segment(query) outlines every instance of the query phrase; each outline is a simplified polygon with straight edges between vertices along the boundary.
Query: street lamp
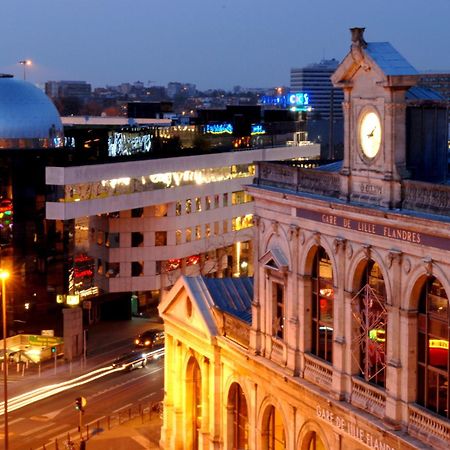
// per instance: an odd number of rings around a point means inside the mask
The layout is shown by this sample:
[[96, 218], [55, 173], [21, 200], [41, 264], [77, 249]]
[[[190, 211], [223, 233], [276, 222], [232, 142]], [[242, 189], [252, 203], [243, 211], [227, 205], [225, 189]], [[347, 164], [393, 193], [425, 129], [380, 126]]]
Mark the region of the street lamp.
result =
[[28, 66], [32, 65], [32, 61], [30, 60], [22, 60], [18, 62], [20, 63], [19, 64], [23, 65], [23, 79], [26, 80], [26, 66]]
[[4, 441], [5, 445], [4, 446], [5, 450], [8, 450], [8, 406], [7, 383], [7, 348], [6, 341], [7, 337], [6, 320], [6, 280], [9, 276], [9, 272], [0, 268], [0, 276], [2, 289], [1, 293], [2, 299], [2, 311], [3, 333], [3, 358], [4, 380]]

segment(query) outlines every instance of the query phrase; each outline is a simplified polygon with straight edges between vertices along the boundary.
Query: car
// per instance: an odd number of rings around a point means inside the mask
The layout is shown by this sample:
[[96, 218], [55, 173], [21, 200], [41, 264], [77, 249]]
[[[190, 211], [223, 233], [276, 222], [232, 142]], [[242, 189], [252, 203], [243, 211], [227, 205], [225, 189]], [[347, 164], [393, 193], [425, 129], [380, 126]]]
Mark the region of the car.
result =
[[155, 349], [164, 347], [164, 331], [160, 330], [149, 330], [137, 336], [134, 340], [134, 344], [136, 348]]
[[139, 351], [133, 351], [124, 354], [114, 360], [112, 364], [113, 368], [119, 368], [126, 369], [130, 371], [138, 367], [145, 367], [147, 363], [147, 354]]

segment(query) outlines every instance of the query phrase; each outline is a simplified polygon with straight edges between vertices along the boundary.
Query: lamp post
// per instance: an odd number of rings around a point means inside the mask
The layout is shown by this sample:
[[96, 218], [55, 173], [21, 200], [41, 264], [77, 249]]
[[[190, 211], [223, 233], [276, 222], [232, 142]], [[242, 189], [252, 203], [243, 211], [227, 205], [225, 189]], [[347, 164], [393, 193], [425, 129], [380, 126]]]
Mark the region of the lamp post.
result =
[[6, 341], [7, 337], [6, 320], [6, 280], [9, 276], [9, 272], [0, 268], [0, 276], [2, 289], [1, 293], [2, 299], [2, 312], [3, 334], [3, 366], [4, 372], [4, 446], [5, 450], [8, 450], [8, 406], [7, 383], [7, 348]]
[[32, 61], [30, 60], [22, 60], [18, 62], [20, 63], [19, 64], [23, 65], [23, 79], [26, 80], [26, 66], [28, 66], [32, 64]]

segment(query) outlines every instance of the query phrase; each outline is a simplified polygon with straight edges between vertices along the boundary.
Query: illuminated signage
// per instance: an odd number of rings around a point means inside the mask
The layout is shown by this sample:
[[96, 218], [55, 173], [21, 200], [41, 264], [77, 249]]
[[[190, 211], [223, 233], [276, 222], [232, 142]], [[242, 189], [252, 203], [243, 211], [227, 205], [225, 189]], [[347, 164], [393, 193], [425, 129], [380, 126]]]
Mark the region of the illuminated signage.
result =
[[266, 131], [263, 125], [261, 124], [252, 124], [251, 127], [251, 135], [261, 135], [266, 133]]
[[232, 134], [233, 132], [233, 127], [231, 123], [225, 123], [221, 124], [207, 124], [204, 129], [206, 134]]
[[279, 96], [263, 96], [260, 100], [261, 104], [276, 106], [284, 108], [288, 108], [292, 110], [299, 111], [311, 111], [310, 103], [310, 99], [309, 94], [305, 93], [297, 92], [299, 93], [289, 93], [285, 95]]
[[449, 346], [449, 342], [447, 340], [433, 339], [429, 339], [429, 348], [438, 348], [448, 350]]
[[79, 304], [80, 302], [79, 295], [67, 295], [66, 298], [66, 304], [71, 306], [75, 306]]
[[108, 155], [112, 157], [119, 156], [127, 156], [139, 153], [150, 152], [152, 143], [150, 134], [143, 134], [132, 132], [110, 132], [108, 139]]

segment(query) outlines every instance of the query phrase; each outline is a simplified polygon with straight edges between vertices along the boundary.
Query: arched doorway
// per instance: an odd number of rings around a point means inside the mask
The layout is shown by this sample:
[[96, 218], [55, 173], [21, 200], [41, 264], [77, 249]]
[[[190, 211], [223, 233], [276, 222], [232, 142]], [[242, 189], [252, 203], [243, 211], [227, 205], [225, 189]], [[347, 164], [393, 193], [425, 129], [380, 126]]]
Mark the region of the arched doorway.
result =
[[319, 435], [315, 432], [311, 432], [309, 437], [309, 441], [307, 445], [306, 450], [326, 450], [326, 448], [321, 439]]
[[286, 439], [284, 427], [283, 422], [281, 415], [277, 409], [271, 404], [267, 409], [265, 413], [263, 424], [262, 443], [262, 448], [265, 450], [284, 450], [286, 447]]
[[422, 288], [419, 300], [418, 329], [418, 363], [417, 390], [417, 402], [426, 408], [446, 418], [450, 418], [450, 397], [449, 378], [450, 358], [449, 354], [450, 324], [449, 300], [444, 288], [440, 281], [434, 277], [428, 277]]
[[248, 441], [248, 414], [246, 398], [240, 385], [236, 383], [233, 383], [230, 389], [228, 399], [228, 428], [229, 448], [233, 450], [246, 450], [249, 448]]
[[354, 337], [356, 354], [355, 355], [361, 376], [366, 381], [377, 385], [381, 387], [385, 387], [386, 368], [387, 317], [386, 304], [386, 292], [384, 280], [379, 265], [372, 260], [368, 260], [362, 273], [360, 289], [352, 301], [353, 316], [357, 323], [357, 331]]

